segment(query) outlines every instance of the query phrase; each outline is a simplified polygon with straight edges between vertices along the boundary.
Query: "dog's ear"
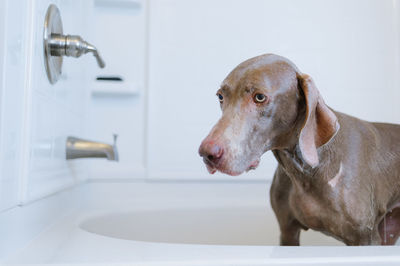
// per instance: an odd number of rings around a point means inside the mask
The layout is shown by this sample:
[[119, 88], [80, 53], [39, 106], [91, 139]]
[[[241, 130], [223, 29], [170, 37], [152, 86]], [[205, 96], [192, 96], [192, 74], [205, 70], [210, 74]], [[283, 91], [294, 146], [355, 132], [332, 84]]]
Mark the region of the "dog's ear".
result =
[[336, 115], [327, 107], [319, 93], [319, 92], [310, 76], [303, 74], [297, 74], [297, 78], [299, 87], [302, 91], [305, 97], [306, 111], [304, 123], [301, 129], [299, 140], [299, 147], [304, 160], [308, 164], [313, 168], [319, 164], [317, 148], [327, 143], [336, 134], [340, 127]]

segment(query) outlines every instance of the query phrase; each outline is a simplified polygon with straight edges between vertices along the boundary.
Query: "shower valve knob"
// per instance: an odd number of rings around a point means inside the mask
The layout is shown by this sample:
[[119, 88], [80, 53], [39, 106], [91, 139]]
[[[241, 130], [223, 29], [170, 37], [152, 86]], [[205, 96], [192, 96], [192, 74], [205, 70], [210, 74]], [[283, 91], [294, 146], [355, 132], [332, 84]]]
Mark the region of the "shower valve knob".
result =
[[63, 56], [66, 56], [78, 58], [82, 55], [90, 52], [95, 56], [97, 63], [100, 68], [104, 68], [105, 64], [103, 60], [100, 56], [96, 47], [85, 41], [79, 35], [64, 35], [60, 13], [57, 7], [52, 3], [47, 10], [44, 26], [44, 40], [43, 38], [44, 49], [45, 65], [48, 78], [51, 84], [56, 83], [61, 74]]
[[104, 68], [105, 64], [95, 47], [82, 39], [79, 35], [68, 35], [52, 34], [49, 40], [50, 52], [51, 56], [68, 56], [77, 58], [86, 53], [91, 52], [95, 57], [100, 68]]

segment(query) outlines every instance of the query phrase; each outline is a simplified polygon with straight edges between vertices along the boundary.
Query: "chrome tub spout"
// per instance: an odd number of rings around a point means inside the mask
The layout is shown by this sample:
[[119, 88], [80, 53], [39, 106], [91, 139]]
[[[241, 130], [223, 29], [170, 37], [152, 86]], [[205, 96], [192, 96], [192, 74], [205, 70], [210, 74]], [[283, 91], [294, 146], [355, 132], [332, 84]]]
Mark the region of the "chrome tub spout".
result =
[[72, 159], [85, 158], [107, 158], [107, 160], [111, 160], [118, 161], [118, 153], [116, 145], [117, 136], [118, 135], [114, 134], [114, 141], [113, 145], [97, 142], [82, 139], [71, 136], [67, 138], [66, 147], [66, 159], [68, 160]]

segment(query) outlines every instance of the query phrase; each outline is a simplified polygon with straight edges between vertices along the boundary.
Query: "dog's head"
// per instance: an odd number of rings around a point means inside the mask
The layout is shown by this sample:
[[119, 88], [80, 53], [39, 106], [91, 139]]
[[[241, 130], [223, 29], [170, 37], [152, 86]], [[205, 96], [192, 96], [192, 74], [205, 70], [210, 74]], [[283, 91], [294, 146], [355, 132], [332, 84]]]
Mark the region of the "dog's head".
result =
[[210, 173], [214, 173], [218, 170], [229, 175], [238, 175], [258, 166], [261, 155], [268, 150], [289, 148], [298, 145], [302, 157], [306, 163], [314, 168], [319, 162], [317, 148], [328, 142], [338, 130], [339, 126], [335, 114], [326, 106], [312, 80], [309, 76], [300, 73], [295, 65], [285, 58], [271, 54], [267, 54], [250, 59], [237, 66], [226, 78], [217, 92], [217, 96], [222, 110], [222, 117], [203, 141], [199, 149], [199, 153], [202, 157]]

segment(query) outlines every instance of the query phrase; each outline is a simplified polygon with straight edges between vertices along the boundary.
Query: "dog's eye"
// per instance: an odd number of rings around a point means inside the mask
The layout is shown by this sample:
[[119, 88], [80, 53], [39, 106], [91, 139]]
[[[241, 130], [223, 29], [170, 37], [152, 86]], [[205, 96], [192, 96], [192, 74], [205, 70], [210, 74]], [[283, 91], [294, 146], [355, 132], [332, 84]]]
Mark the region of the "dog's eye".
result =
[[218, 93], [217, 95], [220, 102], [221, 104], [223, 102], [223, 98], [222, 94]]
[[262, 103], [266, 101], [266, 96], [262, 94], [258, 93], [259, 94], [255, 94], [254, 99], [255, 102], [258, 103]]

